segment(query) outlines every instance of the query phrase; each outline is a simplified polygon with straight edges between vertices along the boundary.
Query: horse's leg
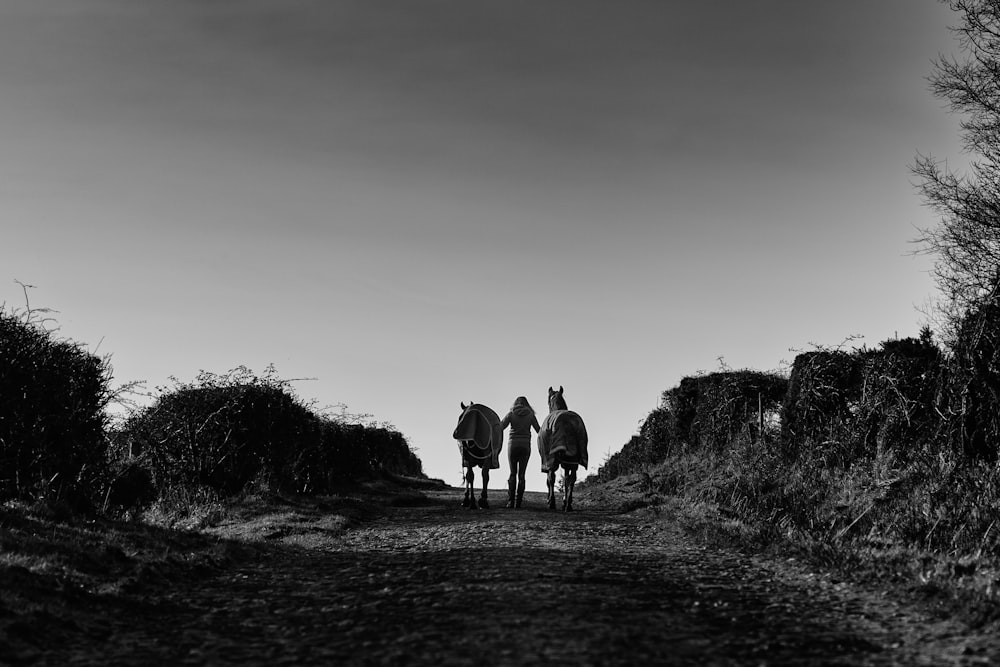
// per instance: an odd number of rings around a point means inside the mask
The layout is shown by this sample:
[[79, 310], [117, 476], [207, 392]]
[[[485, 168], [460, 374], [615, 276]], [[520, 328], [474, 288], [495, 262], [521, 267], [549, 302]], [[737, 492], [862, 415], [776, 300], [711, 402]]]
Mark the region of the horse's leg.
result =
[[484, 509], [489, 509], [489, 505], [487, 497], [487, 488], [489, 480], [489, 468], [485, 466], [481, 469], [482, 483], [482, 492], [479, 503], [479, 506]]
[[549, 509], [553, 511], [556, 507], [555, 492], [555, 486], [556, 472], [555, 468], [550, 468], [547, 473], [548, 502], [547, 504]]
[[575, 465], [565, 469], [564, 484], [564, 500], [563, 509], [568, 512], [572, 510], [572, 502], [573, 490], [577, 475], [577, 470]]
[[477, 509], [474, 491], [474, 474], [472, 466], [470, 465], [466, 467], [465, 483], [466, 481], [465, 498], [463, 502], [463, 507], [474, 509]]

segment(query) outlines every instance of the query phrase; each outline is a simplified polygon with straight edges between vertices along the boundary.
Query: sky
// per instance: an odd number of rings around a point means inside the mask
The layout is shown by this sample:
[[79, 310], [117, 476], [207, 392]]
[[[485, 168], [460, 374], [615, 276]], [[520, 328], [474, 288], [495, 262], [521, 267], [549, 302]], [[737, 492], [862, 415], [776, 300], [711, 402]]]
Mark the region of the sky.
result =
[[[460, 484], [460, 457], [451, 436], [462, 402], [484, 402], [502, 415], [521, 394], [543, 415], [548, 387], [564, 387], [568, 406], [582, 415], [590, 433], [590, 473], [628, 441], [663, 393], [687, 375], [726, 368], [783, 369], [799, 351], [861, 335], [865, 344], [916, 334], [926, 319], [920, 308], [935, 294], [931, 257], [913, 254], [919, 230], [937, 222], [918, 196], [910, 168], [919, 153], [960, 160], [958, 120], [927, 89], [933, 58], [959, 50], [948, 28], [957, 17], [936, 0], [755, 1], [573, 0], [0, 0], [0, 302], [24, 308], [23, 282], [33, 307], [52, 308], [60, 334], [111, 360], [116, 385], [140, 379], [151, 388], [245, 365], [260, 373], [271, 363], [302, 399], [391, 423], [409, 440], [429, 476]], [[536, 452], [529, 463], [528, 489], [544, 489]], [[489, 488], [505, 489], [506, 457]]]

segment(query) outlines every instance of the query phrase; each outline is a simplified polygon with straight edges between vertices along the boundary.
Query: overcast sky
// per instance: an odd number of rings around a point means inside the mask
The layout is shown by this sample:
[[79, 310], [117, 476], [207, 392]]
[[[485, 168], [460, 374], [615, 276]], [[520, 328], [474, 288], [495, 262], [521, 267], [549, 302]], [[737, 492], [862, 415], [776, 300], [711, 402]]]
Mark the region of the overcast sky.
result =
[[[772, 370], [812, 344], [833, 345], [856, 333], [870, 346], [895, 335], [915, 335], [925, 318], [917, 309], [934, 293], [929, 258], [911, 256], [916, 228], [935, 224], [913, 187], [909, 168], [918, 152], [959, 159], [957, 122], [926, 89], [932, 58], [958, 48], [947, 28], [956, 18], [936, 0], [719, 0], [708, 2], [653, 0], [0, 0], [0, 302], [22, 307], [20, 281], [34, 285], [31, 305], [55, 308], [62, 334], [112, 358], [116, 382], [190, 380], [202, 369], [220, 373], [242, 364], [260, 372], [271, 362], [284, 378], [316, 378], [294, 384], [301, 397], [391, 422], [409, 439], [430, 475], [458, 485], [461, 464], [451, 434], [462, 401], [484, 402], [502, 413], [522, 394], [543, 414], [547, 387], [561, 385], [590, 430], [592, 471], [632, 436], [661, 393], [689, 374], [727, 366]], [[544, 489], [536, 452], [530, 463], [529, 488]], [[506, 456], [490, 487], [503, 489]]]

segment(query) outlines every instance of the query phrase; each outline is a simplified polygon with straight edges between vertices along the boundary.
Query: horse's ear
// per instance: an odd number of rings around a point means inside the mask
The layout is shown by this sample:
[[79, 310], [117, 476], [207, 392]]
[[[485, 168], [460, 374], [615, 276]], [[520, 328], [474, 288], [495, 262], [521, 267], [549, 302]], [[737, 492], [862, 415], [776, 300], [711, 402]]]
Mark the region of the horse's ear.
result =
[[552, 387], [551, 386], [548, 388], [548, 392], [550, 396], [551, 395], [554, 393], [555, 393]]
[[466, 409], [467, 409], [467, 407], [464, 402], [460, 402], [461, 407], [463, 411]]
[[563, 386], [560, 386], [560, 388], [558, 392], [561, 396], [562, 395], [564, 391]]

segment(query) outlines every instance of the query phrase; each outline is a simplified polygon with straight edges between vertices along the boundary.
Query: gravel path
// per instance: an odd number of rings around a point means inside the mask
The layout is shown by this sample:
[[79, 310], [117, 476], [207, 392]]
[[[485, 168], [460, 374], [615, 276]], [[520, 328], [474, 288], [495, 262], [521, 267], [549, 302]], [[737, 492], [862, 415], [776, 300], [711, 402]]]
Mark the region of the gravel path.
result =
[[384, 517], [345, 533], [320, 521], [270, 536], [273, 544], [258, 560], [191, 583], [175, 582], [143, 597], [106, 598], [95, 604], [92, 620], [62, 641], [56, 632], [40, 664], [311, 665], [562, 665], [955, 665], [996, 664], [1000, 659], [995, 643], [973, 643], [956, 624], [931, 619], [876, 594], [770, 562], [698, 545], [669, 522], [593, 509], [581, 497], [578, 511], [567, 514], [543, 510], [543, 495], [528, 493], [526, 509], [464, 510], [457, 506], [458, 490], [416, 507], [398, 507]]

